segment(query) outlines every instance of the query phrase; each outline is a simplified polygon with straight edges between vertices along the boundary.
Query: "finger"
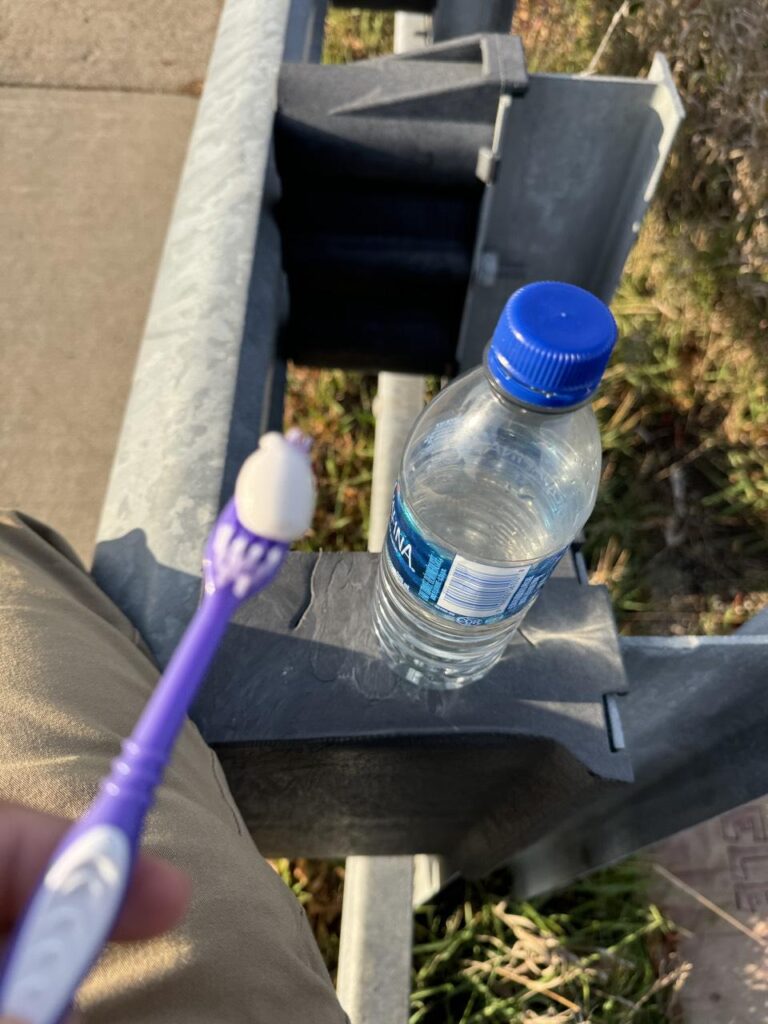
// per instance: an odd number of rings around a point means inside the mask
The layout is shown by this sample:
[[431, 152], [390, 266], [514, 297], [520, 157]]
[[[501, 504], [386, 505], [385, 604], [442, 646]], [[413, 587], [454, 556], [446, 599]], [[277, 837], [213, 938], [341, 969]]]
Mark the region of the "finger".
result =
[[[0, 932], [8, 930], [22, 912], [54, 850], [70, 823], [62, 819], [14, 805], [0, 804]], [[164, 861], [141, 855], [137, 862], [122, 911], [113, 934], [113, 939], [130, 940], [153, 937], [171, 928], [183, 917], [189, 900], [190, 880], [185, 874]]]
[[137, 862], [126, 900], [116, 926], [113, 938], [120, 941], [128, 941], [148, 938], [162, 934], [176, 925], [184, 917], [189, 902], [191, 887], [189, 876], [165, 861], [142, 855]]

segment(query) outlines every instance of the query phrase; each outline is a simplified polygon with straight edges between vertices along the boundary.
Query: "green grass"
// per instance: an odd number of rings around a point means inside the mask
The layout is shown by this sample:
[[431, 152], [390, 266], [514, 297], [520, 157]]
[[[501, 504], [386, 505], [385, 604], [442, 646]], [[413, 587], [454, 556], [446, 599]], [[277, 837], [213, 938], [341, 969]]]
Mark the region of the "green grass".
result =
[[686, 967], [676, 960], [673, 925], [646, 898], [646, 881], [640, 866], [632, 862], [599, 873], [546, 900], [514, 904], [508, 900], [509, 877], [501, 871], [482, 884], [466, 884], [463, 899], [448, 906], [425, 906], [416, 913], [411, 1024], [501, 1024], [505, 1022], [589, 1022], [593, 1024], [662, 1024]]
[[617, 614], [624, 632], [681, 633], [726, 632], [738, 626], [768, 600], [768, 486], [764, 471], [768, 452], [768, 369], [759, 336], [759, 317], [749, 315], [749, 300], [729, 292], [709, 253], [699, 251], [691, 237], [669, 228], [658, 209], [652, 211], [614, 302], [622, 337], [597, 405], [606, 455], [598, 503], [589, 525], [586, 550], [595, 580], [610, 586]]
[[[410, 1024], [506, 1024], [512, 1022], [559, 1024], [665, 1024], [670, 1018], [677, 994], [690, 968], [677, 957], [675, 927], [648, 898], [644, 863], [634, 859], [589, 877], [552, 896], [528, 902], [515, 902], [510, 899], [511, 878], [501, 870], [482, 883], [465, 883], [459, 897], [422, 906], [415, 912]], [[276, 870], [304, 906], [328, 967], [334, 974], [337, 965], [344, 876], [343, 864], [333, 861], [275, 861]]]
[[298, 426], [313, 438], [313, 463], [318, 485], [318, 502], [312, 530], [299, 546], [307, 550], [366, 550], [373, 460], [374, 422], [372, 407], [376, 384], [376, 377], [337, 371], [318, 371], [291, 366], [286, 389], [286, 422]]
[[353, 10], [343, 12], [338, 10], [331, 13], [326, 21], [326, 29], [324, 41], [323, 62], [341, 64], [392, 52], [394, 40], [394, 16], [390, 13]]
[[[589, 525], [586, 551], [595, 581], [607, 583], [624, 633], [715, 633], [732, 631], [768, 602], [768, 403], [768, 176], [768, 121], [763, 94], [768, 27], [764, 0], [709, 0], [690, 4], [672, 0], [638, 0], [624, 6], [597, 68], [602, 73], [644, 75], [656, 49], [667, 54], [687, 112], [669, 164], [613, 304], [622, 335], [597, 406], [607, 456], [598, 503]], [[515, 28], [523, 34], [530, 66], [536, 70], [584, 70], [618, 7], [614, 0], [520, 0]]]
[[[596, 406], [605, 450], [604, 477], [585, 546], [593, 579], [609, 586], [620, 627], [630, 633], [720, 633], [735, 629], [768, 600], [768, 308], [765, 175], [768, 140], [762, 63], [768, 27], [763, 0], [710, 0], [690, 5], [674, 0], [638, 0], [628, 6], [600, 60], [601, 73], [644, 74], [657, 47], [669, 55], [689, 116], [614, 302], [622, 337]], [[685, 970], [675, 957], [674, 928], [648, 900], [642, 865], [631, 861], [582, 881], [550, 899], [514, 905], [509, 877], [502, 872], [480, 885], [467, 885], [462, 898], [447, 906], [426, 906], [417, 913], [411, 1024], [533, 1023], [658, 1024], [668, 1020]], [[321, 505], [308, 548], [364, 550], [369, 509], [376, 379], [358, 374], [293, 368], [289, 375], [287, 416], [317, 438], [314, 455]], [[579, 72], [587, 66], [618, 6], [615, 0], [520, 0], [516, 22], [533, 69]], [[339, 864], [300, 861], [280, 864], [281, 873], [305, 905], [326, 959], [333, 970], [337, 957], [343, 869]], [[329, 19], [325, 58], [330, 61], [352, 60], [391, 49], [391, 15], [334, 11]]]

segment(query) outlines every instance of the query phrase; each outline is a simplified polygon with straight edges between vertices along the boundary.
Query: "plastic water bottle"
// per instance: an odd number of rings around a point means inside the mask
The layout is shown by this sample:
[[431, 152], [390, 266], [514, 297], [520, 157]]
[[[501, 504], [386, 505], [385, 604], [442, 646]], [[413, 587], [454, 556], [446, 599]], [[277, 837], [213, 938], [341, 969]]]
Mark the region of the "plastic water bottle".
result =
[[615, 343], [618, 328], [608, 308], [590, 293], [572, 285], [542, 281], [522, 288], [508, 300], [486, 352], [484, 364], [458, 378], [429, 404], [417, 420], [406, 445], [393, 497], [386, 545], [380, 559], [373, 610], [374, 626], [387, 660], [398, 673], [414, 683], [443, 688], [458, 687], [483, 676], [499, 658], [555, 566], [588, 519], [595, 502], [601, 467], [601, 447], [597, 423], [590, 405]]

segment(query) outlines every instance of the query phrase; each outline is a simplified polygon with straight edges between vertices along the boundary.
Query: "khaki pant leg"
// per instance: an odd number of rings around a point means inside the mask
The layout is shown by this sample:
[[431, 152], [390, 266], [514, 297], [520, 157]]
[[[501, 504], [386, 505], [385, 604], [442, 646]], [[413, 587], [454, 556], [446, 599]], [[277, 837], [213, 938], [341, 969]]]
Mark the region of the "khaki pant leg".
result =
[[[193, 879], [192, 903], [186, 921], [169, 935], [147, 942], [111, 946], [80, 992], [80, 1008], [89, 1024], [341, 1024], [345, 1019], [299, 904], [255, 848], [229, 792], [217, 760], [190, 721], [184, 727], [145, 833], [144, 848], [181, 866]], [[0, 798], [65, 816], [79, 817], [95, 794], [99, 782], [136, 720], [159, 675], [133, 627], [87, 575], [68, 546], [53, 531], [18, 513], [0, 514]]]

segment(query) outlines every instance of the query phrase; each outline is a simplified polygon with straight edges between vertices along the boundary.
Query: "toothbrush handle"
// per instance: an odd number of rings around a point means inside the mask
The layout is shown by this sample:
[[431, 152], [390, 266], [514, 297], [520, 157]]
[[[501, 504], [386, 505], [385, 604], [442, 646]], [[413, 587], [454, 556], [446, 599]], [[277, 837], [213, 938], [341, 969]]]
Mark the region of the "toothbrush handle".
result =
[[132, 869], [134, 849], [128, 836], [116, 825], [94, 824], [86, 828], [78, 826], [69, 832], [55, 854], [25, 914], [8, 956], [0, 999], [0, 1013], [19, 1018], [30, 1024], [58, 1024], [67, 1013], [78, 985], [100, 953], [111, 931], [122, 904]]
[[116, 759], [95, 800], [82, 819], [68, 830], [52, 857], [12, 939], [0, 983], [0, 1016], [7, 1014], [24, 1020], [26, 1024], [56, 1024], [66, 1015], [77, 988], [101, 952], [120, 913], [133, 868], [143, 824], [165, 766], [165, 758], [143, 749], [131, 738], [123, 743], [121, 755]]
[[119, 914], [128, 887], [143, 825], [188, 707], [207, 668], [236, 602], [225, 592], [207, 596], [196, 613], [129, 739], [125, 741], [95, 800], [82, 819], [72, 826], [57, 848], [13, 938], [0, 977], [0, 1013], [17, 1017], [29, 1024], [58, 1024], [67, 1013], [77, 988], [104, 947]]

